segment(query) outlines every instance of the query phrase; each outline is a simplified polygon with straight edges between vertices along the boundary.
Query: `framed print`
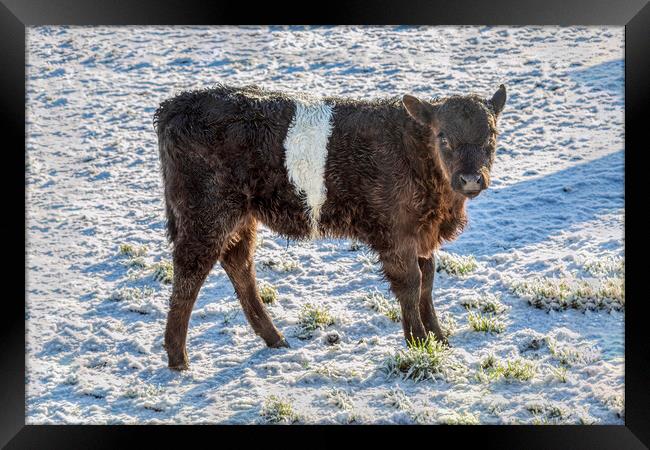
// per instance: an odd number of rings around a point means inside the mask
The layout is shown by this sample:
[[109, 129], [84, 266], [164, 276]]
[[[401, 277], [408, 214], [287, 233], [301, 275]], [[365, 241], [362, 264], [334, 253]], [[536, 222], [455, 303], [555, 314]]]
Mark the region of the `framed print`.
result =
[[470, 437], [500, 448], [643, 448], [648, 445], [648, 358], [638, 262], [642, 196], [641, 121], [648, 103], [647, 66], [650, 8], [642, 3], [566, 2], [445, 5], [433, 2], [328, 5], [319, 15], [280, 14], [277, 8], [166, 2], [126, 3], [5, 1], [2, 7], [3, 119], [16, 144], [7, 147], [5, 232], [12, 251], [6, 285], [24, 294], [7, 295], [4, 334], [2, 441], [9, 448], [116, 447], [143, 433], [165, 436], [189, 429], [157, 425], [201, 425], [199, 433], [232, 434], [256, 442], [244, 424], [266, 433], [343, 433], [392, 437], [406, 427], [423, 440], [438, 432], [462, 441]]

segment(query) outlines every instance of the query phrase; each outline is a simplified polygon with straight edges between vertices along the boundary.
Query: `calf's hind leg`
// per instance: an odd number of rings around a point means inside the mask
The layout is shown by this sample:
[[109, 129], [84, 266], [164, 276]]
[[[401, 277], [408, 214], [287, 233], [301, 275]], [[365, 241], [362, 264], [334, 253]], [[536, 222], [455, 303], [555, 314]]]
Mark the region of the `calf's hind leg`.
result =
[[221, 264], [231, 281], [249, 323], [257, 335], [261, 337], [269, 347], [276, 348], [289, 346], [286, 340], [274, 325], [261, 299], [256, 286], [254, 259], [255, 242], [257, 225], [255, 220], [251, 218], [245, 222], [236, 232], [233, 240], [224, 251], [220, 258]]
[[186, 341], [190, 316], [199, 291], [206, 278], [217, 259], [220, 246], [223, 241], [216, 242], [199, 238], [200, 234], [194, 236], [181, 235], [175, 240], [173, 254], [174, 276], [164, 341], [168, 357], [168, 367], [177, 370], [184, 370], [188, 368], [189, 362], [186, 350]]

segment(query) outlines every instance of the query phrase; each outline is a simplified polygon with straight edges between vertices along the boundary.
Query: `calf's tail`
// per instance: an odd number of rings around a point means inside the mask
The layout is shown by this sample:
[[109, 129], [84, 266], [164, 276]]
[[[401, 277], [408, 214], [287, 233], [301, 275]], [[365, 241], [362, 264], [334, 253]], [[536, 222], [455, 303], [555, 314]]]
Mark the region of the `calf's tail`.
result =
[[173, 243], [176, 239], [178, 230], [177, 225], [178, 218], [176, 216], [172, 205], [170, 179], [174, 170], [172, 158], [170, 156], [170, 150], [172, 150], [173, 143], [165, 131], [165, 127], [161, 127], [159, 123], [157, 128], [158, 140], [158, 144], [164, 193], [165, 204], [167, 224], [166, 224], [168, 240]]

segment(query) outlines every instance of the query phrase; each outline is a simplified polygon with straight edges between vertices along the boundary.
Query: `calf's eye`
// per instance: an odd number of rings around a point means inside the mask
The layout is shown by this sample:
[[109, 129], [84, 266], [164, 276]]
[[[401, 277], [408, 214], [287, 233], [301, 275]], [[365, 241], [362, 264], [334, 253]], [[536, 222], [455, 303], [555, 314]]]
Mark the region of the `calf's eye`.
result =
[[448, 141], [444, 133], [443, 132], [439, 132], [437, 136], [439, 138], [442, 145], [448, 145]]

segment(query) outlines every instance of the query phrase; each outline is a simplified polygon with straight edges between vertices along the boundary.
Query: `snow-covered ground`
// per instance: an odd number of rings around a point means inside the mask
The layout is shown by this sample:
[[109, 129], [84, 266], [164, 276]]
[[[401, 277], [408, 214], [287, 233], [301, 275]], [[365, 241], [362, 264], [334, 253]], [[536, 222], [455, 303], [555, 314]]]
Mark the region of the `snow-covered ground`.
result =
[[[624, 423], [624, 311], [540, 310], [511, 288], [541, 278], [598, 281], [623, 277], [624, 165], [623, 28], [489, 27], [37, 27], [27, 31], [27, 345], [27, 423], [249, 423], [292, 417], [303, 423]], [[191, 319], [188, 346], [192, 369], [183, 373], [168, 371], [162, 343], [170, 285], [153, 276], [158, 263], [171, 260], [166, 239], [157, 146], [151, 118], [159, 102], [182, 90], [207, 87], [216, 82], [239, 84], [256, 83], [268, 88], [368, 98], [409, 93], [425, 97], [474, 92], [488, 97], [505, 82], [509, 97], [499, 124], [500, 135], [491, 188], [467, 204], [471, 223], [460, 238], [442, 249], [451, 256], [474, 257], [478, 267], [463, 276], [439, 271], [434, 288], [434, 304], [451, 334], [448, 362], [458, 368], [453, 376], [417, 381], [386, 373], [387, 359], [404, 349], [401, 326], [370, 306], [367, 294], [384, 295], [390, 308], [395, 302], [368, 249], [343, 241], [290, 242], [261, 228], [256, 258], [259, 281], [274, 285], [280, 295], [269, 311], [293, 347], [279, 350], [267, 349], [248, 326], [224, 271], [217, 264], [201, 291]], [[501, 299], [496, 321], [505, 328], [499, 333], [476, 332], [470, 326], [465, 305], [473, 295]], [[307, 302], [329, 310], [336, 323], [306, 339], [297, 338], [299, 313]], [[528, 374], [500, 378], [494, 368], [509, 364], [526, 366]], [[129, 256], [120, 252], [120, 245], [146, 246], [146, 254]], [[328, 346], [326, 336], [336, 331], [341, 341]]]

